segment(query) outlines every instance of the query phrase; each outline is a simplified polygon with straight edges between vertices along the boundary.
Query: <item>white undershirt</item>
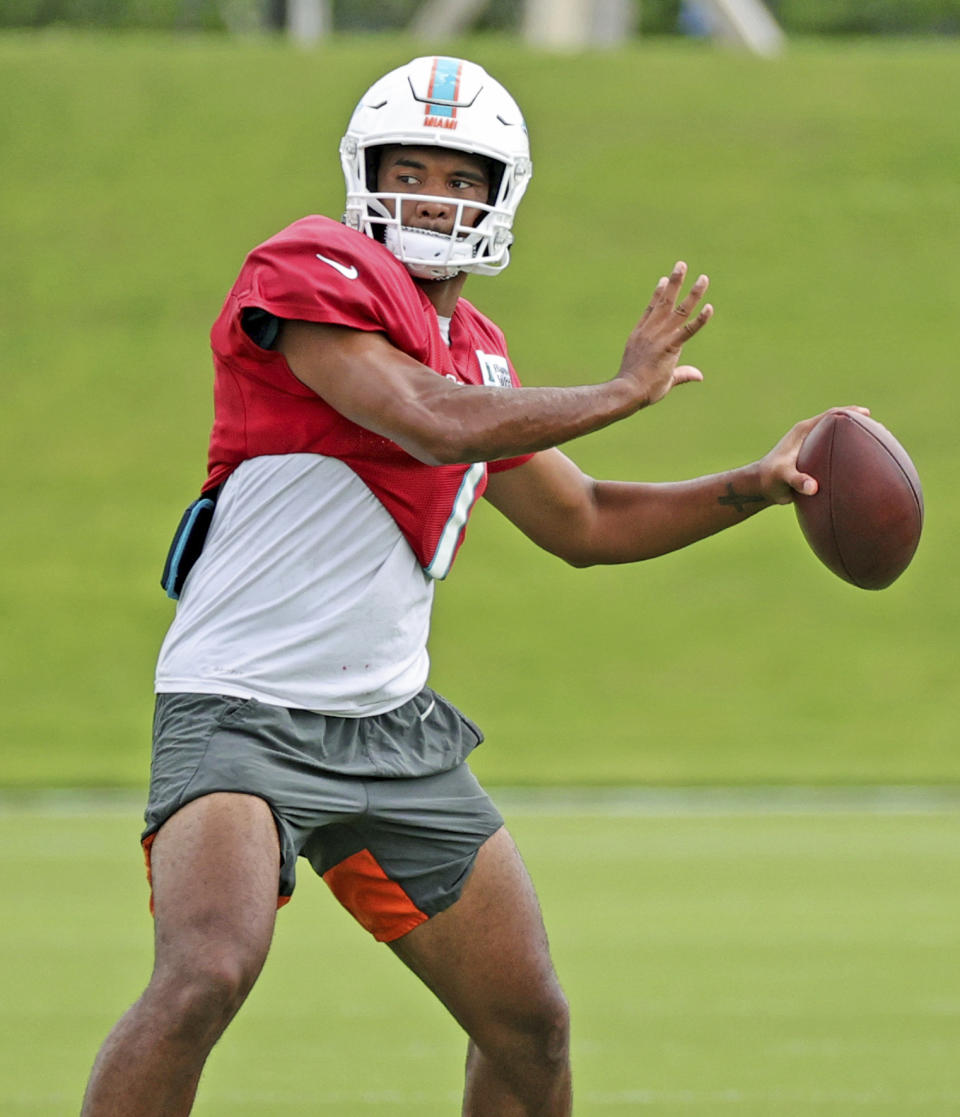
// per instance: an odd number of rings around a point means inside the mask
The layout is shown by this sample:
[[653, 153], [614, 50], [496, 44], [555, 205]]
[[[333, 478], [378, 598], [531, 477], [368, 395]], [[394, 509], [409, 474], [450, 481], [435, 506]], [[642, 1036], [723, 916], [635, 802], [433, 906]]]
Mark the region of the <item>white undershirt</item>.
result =
[[157, 692], [200, 692], [252, 697], [268, 703], [347, 716], [367, 716], [397, 707], [417, 693], [426, 682], [429, 665], [427, 644], [434, 583], [424, 572], [392, 517], [351, 469], [338, 460], [313, 453], [258, 457], [242, 463], [224, 484], [203, 552], [187, 578], [174, 620], [161, 649], [156, 676]]

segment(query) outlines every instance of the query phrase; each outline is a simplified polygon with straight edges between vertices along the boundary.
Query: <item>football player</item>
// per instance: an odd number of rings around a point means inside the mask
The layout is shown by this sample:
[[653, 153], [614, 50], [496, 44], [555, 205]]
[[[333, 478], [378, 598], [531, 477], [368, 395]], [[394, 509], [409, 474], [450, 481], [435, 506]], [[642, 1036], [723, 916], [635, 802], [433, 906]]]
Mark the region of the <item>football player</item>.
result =
[[575, 565], [632, 562], [675, 550], [816, 486], [795, 468], [798, 446], [814, 420], [796, 425], [763, 460], [717, 475], [672, 484], [596, 481], [585, 475], [557, 446], [636, 414], [701, 373], [679, 362], [682, 346], [710, 321], [705, 275], [684, 291], [686, 267], [680, 262], [658, 282], [612, 378], [576, 388], [521, 388], [500, 329], [461, 296], [469, 274], [496, 275], [509, 264], [515, 213], [533, 174], [526, 128], [514, 98], [479, 66], [457, 58], [419, 58], [378, 80], [361, 99], [340, 146], [347, 193], [343, 222], [315, 215], [298, 221], [250, 252], [213, 328], [215, 411], [206, 484], [181, 524], [168, 557], [163, 584], [179, 603], [158, 662], [154, 749], [145, 834], [156, 926], [156, 963], [148, 988], [107, 1039], [94, 1067], [83, 1110], [85, 1117], [188, 1114], [206, 1056], [251, 989], [266, 958], [278, 905], [292, 896], [297, 858], [304, 857], [354, 917], [419, 976], [470, 1037], [463, 1112], [471, 1117], [570, 1113], [567, 1005], [554, 971], [534, 889], [502, 818], [467, 766], [481, 730], [428, 685], [427, 639], [434, 586], [451, 571], [475, 502], [483, 496], [537, 545]]

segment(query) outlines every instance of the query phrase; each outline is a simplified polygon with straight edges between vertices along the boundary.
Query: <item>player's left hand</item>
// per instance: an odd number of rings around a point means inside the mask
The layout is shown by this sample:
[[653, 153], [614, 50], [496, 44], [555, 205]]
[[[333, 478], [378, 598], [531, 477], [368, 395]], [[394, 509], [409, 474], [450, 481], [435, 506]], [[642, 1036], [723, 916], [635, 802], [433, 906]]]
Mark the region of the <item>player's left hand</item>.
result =
[[[772, 502], [784, 505], [793, 502], [797, 495], [812, 496], [817, 492], [818, 484], [815, 478], [797, 469], [797, 459], [804, 439], [828, 412], [824, 412], [795, 424], [759, 462], [762, 493]], [[869, 409], [859, 406], [843, 407], [843, 410], [869, 415]]]

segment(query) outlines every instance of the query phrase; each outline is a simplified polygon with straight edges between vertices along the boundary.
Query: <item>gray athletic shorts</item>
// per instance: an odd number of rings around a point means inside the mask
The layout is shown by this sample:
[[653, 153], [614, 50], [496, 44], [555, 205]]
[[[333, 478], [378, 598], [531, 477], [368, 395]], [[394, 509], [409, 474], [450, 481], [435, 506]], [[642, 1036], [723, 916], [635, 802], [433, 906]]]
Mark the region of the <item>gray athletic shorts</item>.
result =
[[162, 824], [187, 802], [214, 792], [238, 792], [260, 796], [272, 809], [281, 843], [280, 905], [293, 895], [296, 857], [304, 855], [340, 901], [379, 941], [392, 941], [457, 901], [480, 847], [504, 822], [464, 761], [483, 738], [479, 729], [442, 697], [428, 688], [398, 709], [368, 718], [344, 718], [269, 705], [252, 699], [190, 693], [157, 695], [150, 786], [143, 837], [149, 870], [149, 847]]

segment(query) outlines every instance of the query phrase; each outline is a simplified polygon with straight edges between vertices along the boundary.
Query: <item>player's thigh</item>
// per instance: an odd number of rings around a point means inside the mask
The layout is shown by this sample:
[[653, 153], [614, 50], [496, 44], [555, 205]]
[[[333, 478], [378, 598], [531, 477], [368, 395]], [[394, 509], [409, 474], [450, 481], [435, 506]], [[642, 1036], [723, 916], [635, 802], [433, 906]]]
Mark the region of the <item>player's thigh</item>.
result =
[[276, 824], [268, 804], [256, 796], [234, 793], [212, 793], [189, 802], [165, 822], [150, 845], [150, 862], [155, 913], [157, 965], [184, 973], [217, 969], [234, 976], [239, 985], [250, 984], [262, 965], [272, 936], [277, 904], [280, 852]]
[[398, 956], [426, 983], [474, 1038], [482, 1037], [485, 1032], [513, 1026], [524, 1029], [563, 1025], [567, 1007], [550, 955], [548, 940], [534, 885], [507, 828], [501, 828], [480, 848], [475, 865], [460, 898], [453, 905], [390, 945]]

